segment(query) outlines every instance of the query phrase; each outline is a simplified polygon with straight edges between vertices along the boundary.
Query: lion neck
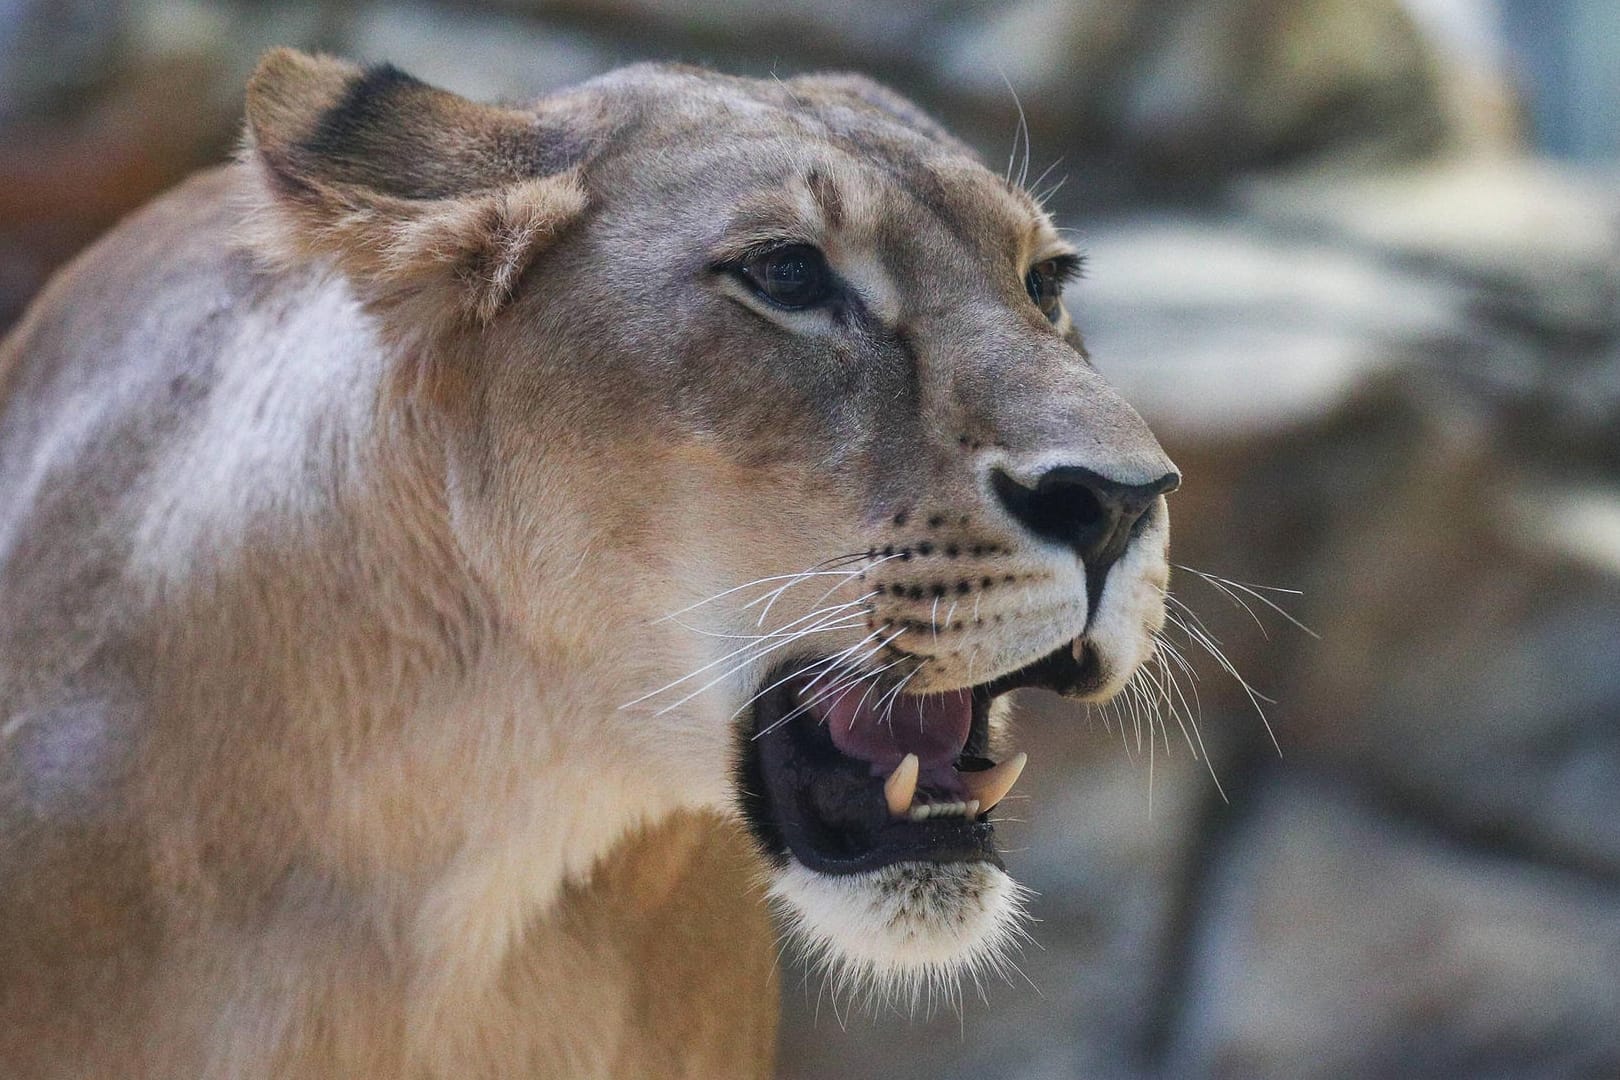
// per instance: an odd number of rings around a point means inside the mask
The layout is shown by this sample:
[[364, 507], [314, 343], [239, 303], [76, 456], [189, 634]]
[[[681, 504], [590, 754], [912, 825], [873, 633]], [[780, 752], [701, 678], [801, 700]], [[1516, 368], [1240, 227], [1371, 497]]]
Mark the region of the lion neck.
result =
[[[334, 326], [333, 309], [364, 319], [351, 304], [326, 296], [284, 332], [322, 333], [331, 362], [353, 362], [345, 377], [307, 391], [298, 410], [279, 409], [276, 431], [254, 432], [251, 408], [232, 406], [240, 443], [263, 447], [258, 456], [216, 462], [206, 499], [180, 485], [155, 518], [156, 550], [168, 553], [154, 570], [150, 620], [171, 662], [157, 697], [171, 722], [152, 748], [169, 791], [150, 793], [149, 805], [173, 835], [192, 838], [169, 857], [163, 872], [214, 897], [221, 910], [273, 919], [289, 874], [321, 880], [408, 961], [412, 996], [427, 1012], [494, 978], [515, 937], [538, 932], [566, 884], [580, 881], [630, 831], [666, 816], [680, 804], [633, 745], [607, 738], [622, 700], [609, 653], [522, 632], [489, 582], [479, 577], [451, 521], [448, 459], [435, 421], [389, 385], [390, 362], [361, 322]], [[213, 527], [226, 512], [250, 520], [235, 532]], [[560, 606], [578, 601], [564, 581], [549, 591]], [[320, 485], [306, 482], [312, 461], [333, 470]]]

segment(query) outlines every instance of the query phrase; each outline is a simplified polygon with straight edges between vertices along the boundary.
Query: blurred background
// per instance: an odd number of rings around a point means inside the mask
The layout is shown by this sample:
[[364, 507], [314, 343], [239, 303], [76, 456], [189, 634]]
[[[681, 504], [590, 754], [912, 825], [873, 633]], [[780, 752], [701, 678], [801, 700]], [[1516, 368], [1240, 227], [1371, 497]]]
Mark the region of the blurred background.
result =
[[750, 74], [857, 68], [909, 92], [980, 148], [993, 169], [1026, 159], [1015, 97], [1028, 120], [1028, 176], [1089, 255], [1089, 277], [1068, 294], [1100, 366], [1146, 414], [1187, 477], [1174, 507], [1178, 678], [1156, 720], [1139, 701], [1091, 714], [1033, 693], [1018, 703], [1019, 739], [1032, 758], [1005, 836], [1011, 870], [1040, 893], [1022, 974], [927, 1019], [835, 1004], [817, 973], [785, 967], [784, 1078], [1620, 1077], [1620, 5], [1613, 0], [713, 0], [278, 0], [0, 0], [0, 330], [55, 267], [135, 205], [234, 147], [244, 79], [264, 48], [285, 43], [395, 64], [469, 96], [524, 98], [638, 58], [677, 58]]

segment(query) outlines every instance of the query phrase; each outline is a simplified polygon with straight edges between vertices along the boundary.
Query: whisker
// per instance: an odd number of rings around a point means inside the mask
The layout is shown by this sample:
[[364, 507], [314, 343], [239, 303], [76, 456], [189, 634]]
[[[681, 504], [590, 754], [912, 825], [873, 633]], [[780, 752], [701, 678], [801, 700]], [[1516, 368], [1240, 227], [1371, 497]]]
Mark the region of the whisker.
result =
[[[806, 572], [769, 593], [769, 599], [756, 622], [757, 627], [763, 625], [771, 609], [784, 592], [810, 577], [826, 576], [839, 576], [844, 578], [825, 592], [811, 606], [818, 606], [839, 589], [848, 584], [850, 580], [857, 579], [874, 567], [892, 559], [899, 558], [899, 554], [877, 558], [869, 564], [856, 570], [823, 571], [812, 573]], [[767, 597], [762, 596], [744, 605], [743, 610], [753, 607]]]
[[1267, 606], [1297, 628], [1317, 640], [1322, 640], [1319, 634], [1259, 590], [1302, 596], [1303, 591], [1271, 586], [1258, 586], [1202, 571], [1180, 564], [1175, 564], [1178, 569], [1184, 570], [1211, 585], [1220, 589], [1240, 604], [1253, 615], [1253, 610], [1230, 590], [1235, 589], [1240, 590]]
[[788, 640], [763, 651], [761, 655], [794, 640], [798, 635], [808, 631], [796, 631], [792, 629], [799, 624], [821, 616], [843, 611], [855, 606], [877, 595], [875, 590], [850, 602], [815, 611], [796, 619], [777, 630], [761, 635], [758, 639], [736, 649], [659, 688], [620, 706], [621, 709], [638, 704], [666, 691], [740, 655], [775, 637], [788, 634]]
[[1171, 564], [1176, 568], [1195, 574], [1203, 576], [1217, 577], [1228, 584], [1237, 585], [1266, 592], [1284, 594], [1294, 596], [1305, 596], [1305, 591], [1301, 589], [1261, 584], [1252, 582], [1244, 582], [1218, 575], [1182, 564]]
[[1264, 624], [1252, 607], [1239, 595], [1220, 581], [1212, 577], [1198, 574], [1196, 576], [1206, 584], [1218, 590], [1240, 608], [1248, 614], [1266, 640], [1270, 640], [1269, 633]]
[[[686, 623], [676, 619], [676, 625], [690, 632], [705, 637], [726, 640], [762, 641], [772, 635], [764, 633], [727, 633], [709, 630]], [[865, 624], [863, 618], [857, 615], [853, 617], [846, 623], [831, 627], [821, 627], [815, 630], [805, 631], [807, 633], [817, 633], [838, 630], [858, 628]]]
[[[809, 628], [792, 631], [782, 640], [759, 649], [760, 642], [753, 643], [734, 651], [720, 661], [713, 662], [663, 688], [677, 685], [720, 663], [753, 649], [757, 650], [703, 686], [654, 714], [660, 716], [690, 701], [707, 690], [725, 681], [739, 671], [769, 654], [794, 643], [811, 633], [819, 630], [821, 623]], [[663, 691], [659, 690], [638, 700], [643, 700]], [[835, 614], [826, 617], [827, 622], [837, 619]], [[851, 606], [860, 601], [855, 601], [840, 607]], [[777, 634], [766, 635], [766, 641]]]
[[1013, 99], [1020, 123], [1015, 131], [1013, 148], [1009, 158], [1004, 178], [1008, 183], [1012, 184], [1013, 166], [1018, 154], [1021, 138], [1024, 157], [1016, 187], [1023, 188], [1027, 177], [1030, 155], [1030, 134], [1026, 115], [1018, 95], [1005, 73], [997, 71]]
[[1157, 644], [1164, 649], [1165, 655], [1171, 658], [1195, 683], [1200, 680], [1200, 676], [1196, 669], [1189, 663], [1176, 646], [1160, 633], [1156, 637]]
[[[1188, 715], [1193, 736], [1197, 742], [1196, 754], [1202, 755], [1207, 770], [1223, 803], [1229, 803], [1229, 799], [1221, 783], [1214, 767], [1213, 760], [1203, 742], [1200, 728], [1195, 718]], [[1262, 713], [1261, 717], [1269, 735], [1271, 731], [1269, 723]], [[1275, 746], [1275, 735], [1272, 740]]]
[[[841, 562], [868, 558], [865, 553], [850, 553], [825, 560], [797, 573], [772, 575], [741, 584], [727, 589], [656, 619], [648, 625], [653, 625], [686, 613], [740, 591], [771, 582], [791, 579], [798, 580], [819, 571], [824, 567]], [[833, 573], [847, 573], [847, 571], [829, 571]]]
[[[857, 715], [865, 706], [866, 702], [872, 691], [878, 688], [880, 684], [876, 679], [869, 676], [863, 676], [863, 679], [870, 678], [870, 682], [858, 703], [855, 711]], [[905, 657], [896, 660], [872, 673], [873, 676], [903, 662]]]
[[[1064, 156], [1060, 156], [1047, 166], [1036, 178], [1031, 186], [1038, 189], [1041, 185], [1051, 173], [1055, 169], [1065, 161]], [[1044, 200], [1036, 199], [1039, 202]]]
[[[910, 680], [923, 670], [921, 663], [897, 683], [889, 692], [886, 698], [887, 704], [882, 721], [884, 725], [892, 728], [892, 712], [899, 694]], [[884, 708], [884, 699], [880, 699], [878, 708]]]
[[[1229, 676], [1233, 678], [1243, 690], [1260, 718], [1277, 752], [1281, 755], [1280, 745], [1261, 704], [1262, 700], [1273, 703], [1255, 690], [1241, 675], [1230, 661], [1205, 631], [1198, 629], [1167, 611], [1167, 618], [1209, 653]], [[1178, 601], [1173, 601], [1191, 616], [1195, 623], [1201, 624], [1196, 615]]]
[[764, 688], [746, 701], [733, 713], [731, 718], [735, 719], [746, 709], [771, 691], [792, 680], [805, 674], [824, 663], [836, 666], [837, 662], [882, 632], [878, 631], [833, 657], [816, 660]]
[[1148, 742], [1149, 752], [1147, 810], [1148, 820], [1152, 820], [1154, 807], [1153, 802], [1156, 760], [1155, 743], [1150, 729]]
[[750, 601], [742, 606], [742, 610], [747, 610], [761, 603], [765, 603], [765, 607], [756, 622], [756, 626], [762, 626], [772, 606], [786, 591], [803, 582], [816, 577], [835, 576], [842, 580], [824, 595], [829, 595], [846, 584], [850, 580], [858, 578], [865, 570], [826, 570], [802, 573], [794, 576], [784, 584]]
[[[1181, 679], [1167, 668], [1165, 673], [1170, 676], [1171, 686], [1181, 707], [1181, 711], [1191, 722], [1196, 731], [1197, 719], [1202, 716], [1202, 705], [1196, 684], [1189, 682], [1184, 691]], [[1187, 695], [1188, 691], [1192, 694], [1190, 704]], [[1187, 729], [1183, 724], [1183, 733]]]
[[[1185, 666], [1185, 662], [1176, 652], [1173, 645], [1162, 635], [1155, 635], [1155, 649], [1150, 662], [1154, 670], [1150, 672], [1146, 664], [1140, 671], [1148, 679], [1156, 682], [1165, 711], [1175, 720], [1195, 760], [1202, 759], [1218, 793], [1224, 802], [1229, 801], [1214, 767], [1213, 760], [1204, 745], [1198, 719], [1201, 714], [1201, 704], [1195, 709], [1182, 690], [1173, 668], [1165, 662], [1165, 657], [1172, 656]], [[1169, 754], [1168, 727], [1161, 714], [1161, 725], [1165, 738], [1165, 748]], [[1152, 797], [1151, 754], [1150, 755], [1150, 814]]]
[[[835, 656], [832, 663], [827, 670], [806, 685], [805, 689], [809, 690], [830, 672], [837, 669], [842, 661], [851, 654], [860, 649], [873, 639], [882, 635], [888, 627], [884, 626], [869, 634], [854, 645], [844, 650]], [[872, 653], [874, 654], [882, 649], [886, 643], [881, 643], [873, 648]]]
[[[807, 711], [827, 697], [842, 690], [846, 691], [863, 681], [873, 679], [884, 671], [906, 661], [910, 657], [903, 657], [864, 675], [847, 685], [836, 683], [808, 701], [801, 702], [799, 706], [757, 733], [752, 738], [757, 739], [766, 735]], [[902, 627], [889, 642], [907, 632]], [[858, 713], [865, 700], [865, 695], [855, 711]], [[880, 645], [871, 655], [882, 649]]]

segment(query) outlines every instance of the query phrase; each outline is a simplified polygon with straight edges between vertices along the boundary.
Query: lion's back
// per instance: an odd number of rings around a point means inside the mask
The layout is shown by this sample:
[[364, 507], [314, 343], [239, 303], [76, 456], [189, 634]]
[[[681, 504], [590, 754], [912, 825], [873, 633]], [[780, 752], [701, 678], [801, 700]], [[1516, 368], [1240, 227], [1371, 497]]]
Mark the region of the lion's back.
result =
[[[216, 170], [193, 179], [127, 220], [56, 276], [0, 350], [0, 489], [6, 492], [0, 512], [0, 708], [24, 689], [16, 683], [59, 669], [62, 659], [39, 653], [86, 646], [111, 608], [107, 594], [127, 560], [135, 526], [135, 500], [166, 441], [186, 423], [190, 405], [207, 392], [234, 312], [254, 287], [254, 273], [245, 256], [231, 251], [228, 174]], [[19, 657], [28, 657], [27, 669], [18, 671]]]
[[[136, 666], [119, 642], [119, 627], [132, 619], [128, 567], [138, 531], [140, 495], [173, 433], [187, 422], [188, 402], [207, 392], [234, 299], [251, 287], [252, 271], [229, 251], [228, 177], [216, 171], [192, 180], [133, 216], [59, 273], [0, 348], [0, 577], [0, 862], [9, 870], [0, 883], [0, 919], [14, 931], [0, 936], [0, 1057], [27, 1075], [50, 1069], [52, 1034], [97, 1019], [72, 1011], [90, 1001], [69, 988], [100, 983], [110, 992], [138, 993], [140, 956], [150, 945], [155, 915], [141, 895], [147, 862], [130, 819], [128, 781], [143, 706], [129, 684]], [[108, 985], [114, 971], [138, 981]], [[120, 1045], [118, 1032], [108, 1031], [107, 1047]]]

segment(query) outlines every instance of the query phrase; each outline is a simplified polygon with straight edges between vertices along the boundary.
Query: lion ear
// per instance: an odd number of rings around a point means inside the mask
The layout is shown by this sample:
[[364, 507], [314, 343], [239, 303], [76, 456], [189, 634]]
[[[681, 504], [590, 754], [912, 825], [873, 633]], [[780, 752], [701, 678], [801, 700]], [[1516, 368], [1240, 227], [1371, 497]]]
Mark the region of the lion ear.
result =
[[279, 49], [266, 54], [249, 84], [247, 94], [248, 159], [261, 177], [262, 214], [253, 235], [258, 247], [284, 262], [315, 255], [333, 258], [365, 301], [384, 308], [410, 304], [416, 317], [487, 322], [507, 303], [522, 272], [588, 205], [578, 161], [584, 140], [541, 112], [481, 105], [423, 83], [388, 65], [363, 69], [335, 59]]

